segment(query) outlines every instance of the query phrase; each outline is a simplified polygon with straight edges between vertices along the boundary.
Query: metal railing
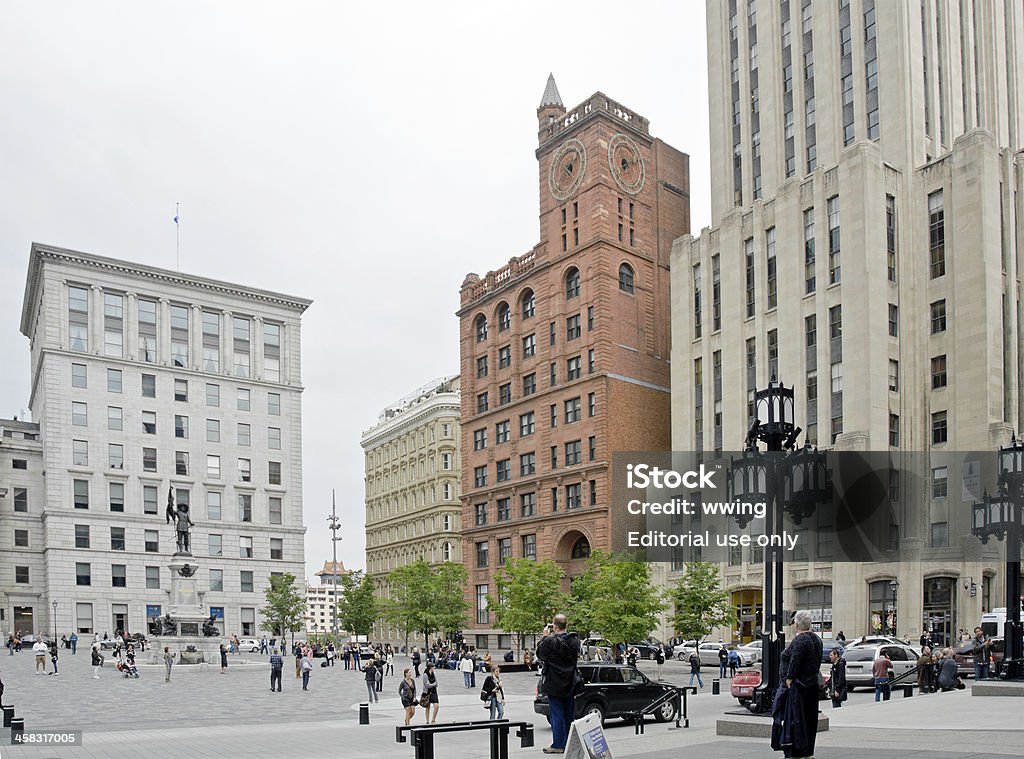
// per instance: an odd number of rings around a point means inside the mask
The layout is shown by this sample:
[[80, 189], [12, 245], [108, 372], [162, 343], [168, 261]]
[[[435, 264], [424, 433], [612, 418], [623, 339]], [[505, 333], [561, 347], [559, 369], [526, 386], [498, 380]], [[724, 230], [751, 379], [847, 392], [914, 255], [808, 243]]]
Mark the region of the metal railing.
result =
[[521, 721], [513, 722], [506, 720], [488, 720], [484, 721], [457, 722], [440, 724], [396, 726], [396, 742], [403, 743], [407, 742], [406, 731], [411, 735], [415, 759], [434, 759], [434, 738], [436, 734], [488, 730], [490, 734], [490, 759], [509, 759], [508, 742], [510, 729], [516, 728], [516, 735], [520, 740], [520, 748], [531, 748], [534, 744], [534, 735], [533, 724]]
[[668, 690], [641, 710], [628, 712], [625, 716], [633, 721], [635, 735], [645, 734], [645, 716], [654, 713], [668, 702], [673, 701], [675, 705], [675, 728], [689, 728], [689, 722], [687, 712], [687, 696], [690, 691], [696, 696], [697, 688], [693, 686], [673, 686]]

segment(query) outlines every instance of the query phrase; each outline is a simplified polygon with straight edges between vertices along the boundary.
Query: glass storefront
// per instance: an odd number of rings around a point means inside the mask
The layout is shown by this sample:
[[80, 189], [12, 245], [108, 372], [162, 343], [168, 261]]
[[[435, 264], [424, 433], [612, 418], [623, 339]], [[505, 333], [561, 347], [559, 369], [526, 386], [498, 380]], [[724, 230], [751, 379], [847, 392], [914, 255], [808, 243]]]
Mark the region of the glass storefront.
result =
[[932, 640], [938, 645], [950, 645], [956, 641], [957, 628], [956, 609], [956, 601], [957, 577], [933, 577], [923, 580], [923, 629], [932, 631]]
[[797, 609], [807, 610], [811, 614], [812, 630], [827, 638], [831, 636], [832, 628], [832, 585], [811, 585], [797, 588]]
[[758, 588], [732, 592], [731, 598], [738, 620], [738, 629], [733, 636], [743, 643], [751, 642], [761, 632], [763, 613], [762, 591]]
[[869, 583], [869, 631], [874, 634], [891, 635], [896, 627], [896, 612], [893, 594], [889, 578]]

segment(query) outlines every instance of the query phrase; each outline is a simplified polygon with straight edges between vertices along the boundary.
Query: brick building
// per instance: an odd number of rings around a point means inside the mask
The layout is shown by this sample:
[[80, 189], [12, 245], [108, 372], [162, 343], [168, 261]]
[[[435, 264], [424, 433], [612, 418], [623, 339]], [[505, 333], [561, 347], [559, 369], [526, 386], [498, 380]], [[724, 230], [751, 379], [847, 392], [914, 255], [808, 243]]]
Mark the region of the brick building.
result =
[[468, 274], [461, 288], [460, 323], [462, 390], [463, 531], [464, 554], [469, 572], [470, 629], [479, 648], [501, 645], [486, 598], [494, 593], [493, 573], [509, 558], [555, 559], [571, 577], [579, 574], [592, 549], [623, 550], [625, 535], [609, 507], [611, 456], [616, 451], [663, 450], [669, 447], [669, 255], [673, 239], [689, 232], [689, 157], [649, 134], [648, 120], [598, 92], [567, 112], [551, 76], [538, 109], [540, 241], [534, 248], [484, 277]]

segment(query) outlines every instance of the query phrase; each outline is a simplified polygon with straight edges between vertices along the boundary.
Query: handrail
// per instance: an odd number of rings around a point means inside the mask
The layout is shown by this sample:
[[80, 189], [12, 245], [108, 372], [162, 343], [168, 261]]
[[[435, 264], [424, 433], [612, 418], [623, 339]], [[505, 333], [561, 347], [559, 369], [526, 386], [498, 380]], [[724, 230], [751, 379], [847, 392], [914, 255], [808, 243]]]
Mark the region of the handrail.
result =
[[[690, 691], [696, 696], [697, 688], [693, 686], [669, 686], [670, 690], [665, 691], [662, 695], [640, 710], [625, 713], [626, 718], [632, 718], [636, 734], [644, 734], [645, 730], [644, 715], [652, 714], [671, 699], [676, 699], [675, 728], [689, 728], [689, 722], [687, 712], [687, 695]], [[681, 720], [685, 721], [685, 725], [680, 725]]]
[[521, 748], [529, 748], [534, 746], [534, 731], [532, 722], [511, 722], [505, 719], [470, 722], [396, 726], [396, 741], [402, 743], [407, 742], [404, 732], [408, 731], [412, 735], [415, 759], [434, 759], [434, 735], [442, 733], [471, 731], [487, 729], [490, 734], [490, 759], [508, 759], [508, 738], [511, 728], [517, 728], [515, 735], [519, 738]]

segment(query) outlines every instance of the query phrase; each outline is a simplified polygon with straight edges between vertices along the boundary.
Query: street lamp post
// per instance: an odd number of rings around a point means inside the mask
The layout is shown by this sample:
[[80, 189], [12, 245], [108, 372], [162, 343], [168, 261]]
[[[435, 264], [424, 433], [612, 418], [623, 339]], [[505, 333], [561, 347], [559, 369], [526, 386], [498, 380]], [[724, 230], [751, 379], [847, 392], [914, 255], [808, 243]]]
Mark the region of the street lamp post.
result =
[[899, 585], [898, 580], [894, 578], [890, 581], [889, 585], [892, 595], [892, 621], [891, 628], [893, 637], [898, 637], [897, 626], [898, 619], [897, 610], [897, 593]]
[[53, 613], [54, 635], [54, 641], [56, 644], [57, 638], [57, 621], [56, 617], [57, 613], [58, 602], [55, 598], [52, 602]]
[[332, 487], [332, 513], [327, 519], [332, 535], [332, 561], [333, 559], [332, 572], [331, 608], [332, 614], [332, 636], [336, 641], [338, 636], [337, 609], [338, 595], [337, 550], [337, 542], [343, 539], [336, 534], [341, 526], [336, 514], [336, 506], [335, 491]]

